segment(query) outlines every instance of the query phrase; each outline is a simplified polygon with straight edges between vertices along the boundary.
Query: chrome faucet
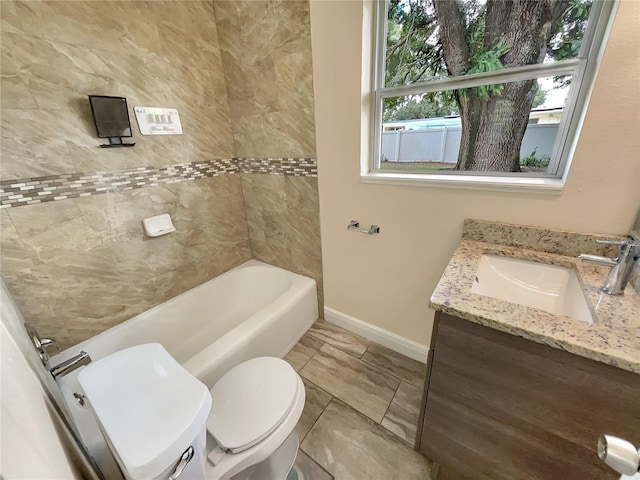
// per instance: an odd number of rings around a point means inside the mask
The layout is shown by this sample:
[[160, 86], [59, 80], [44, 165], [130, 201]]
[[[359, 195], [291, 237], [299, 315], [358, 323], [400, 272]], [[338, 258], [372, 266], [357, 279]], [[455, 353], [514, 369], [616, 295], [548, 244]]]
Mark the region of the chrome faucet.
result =
[[640, 257], [640, 242], [631, 237], [627, 239], [619, 241], [601, 240], [596, 240], [596, 243], [601, 244], [618, 246], [618, 255], [614, 259], [595, 255], [585, 254], [580, 254], [578, 258], [589, 263], [612, 267], [603, 285], [600, 289], [603, 292], [610, 295], [623, 295], [632, 273], [634, 267]]
[[64, 376], [82, 366], [87, 365], [91, 362], [91, 358], [85, 351], [81, 351], [79, 354], [65, 361], [58, 365], [53, 367], [49, 370], [55, 380], [56, 378]]
[[77, 355], [51, 368], [48, 360], [50, 360], [49, 349], [54, 349], [57, 353], [61, 350], [53, 339], [40, 337], [39, 333], [32, 325], [25, 323], [24, 325], [31, 340], [43, 364], [49, 371], [55, 379], [64, 376], [69, 373], [84, 365], [88, 365], [92, 361], [89, 355], [83, 350]]

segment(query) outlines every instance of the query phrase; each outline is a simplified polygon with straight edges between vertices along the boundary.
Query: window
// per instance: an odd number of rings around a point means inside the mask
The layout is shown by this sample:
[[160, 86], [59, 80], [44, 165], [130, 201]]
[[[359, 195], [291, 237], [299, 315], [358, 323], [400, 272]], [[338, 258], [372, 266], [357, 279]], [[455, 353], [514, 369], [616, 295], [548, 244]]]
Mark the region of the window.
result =
[[423, 182], [427, 179], [444, 184], [491, 184], [520, 188], [525, 187], [562, 189], [594, 77], [598, 58], [615, 5], [612, 0], [511, 1], [506, 0], [388, 0], [378, 2], [375, 71], [375, 95], [373, 157], [363, 181]]

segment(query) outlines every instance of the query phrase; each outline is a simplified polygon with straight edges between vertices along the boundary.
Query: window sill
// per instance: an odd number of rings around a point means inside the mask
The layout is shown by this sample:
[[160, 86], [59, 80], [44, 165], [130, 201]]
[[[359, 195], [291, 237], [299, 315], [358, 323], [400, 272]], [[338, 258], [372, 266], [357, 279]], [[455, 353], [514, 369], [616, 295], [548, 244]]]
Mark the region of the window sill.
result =
[[475, 190], [520, 192], [550, 194], [561, 194], [564, 187], [564, 180], [556, 178], [541, 178], [525, 177], [521, 178], [511, 177], [460, 175], [435, 175], [373, 172], [361, 173], [361, 183], [441, 188]]

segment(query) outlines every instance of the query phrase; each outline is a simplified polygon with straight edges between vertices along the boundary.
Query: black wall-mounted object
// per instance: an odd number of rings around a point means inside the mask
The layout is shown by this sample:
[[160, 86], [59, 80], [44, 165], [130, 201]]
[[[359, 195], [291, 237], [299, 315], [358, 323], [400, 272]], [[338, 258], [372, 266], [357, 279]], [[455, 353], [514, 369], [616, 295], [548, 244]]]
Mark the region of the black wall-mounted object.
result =
[[109, 144], [99, 145], [103, 148], [118, 147], [133, 147], [136, 143], [123, 143], [122, 137], [133, 137], [129, 116], [126, 98], [120, 97], [97, 95], [88, 95], [98, 138], [108, 138]]

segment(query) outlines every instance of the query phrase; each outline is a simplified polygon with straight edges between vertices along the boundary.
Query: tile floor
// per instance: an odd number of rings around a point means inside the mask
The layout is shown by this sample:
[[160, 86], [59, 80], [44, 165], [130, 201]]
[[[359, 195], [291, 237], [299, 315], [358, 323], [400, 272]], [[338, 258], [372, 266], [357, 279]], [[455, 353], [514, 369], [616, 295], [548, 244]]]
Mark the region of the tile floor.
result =
[[325, 321], [319, 319], [285, 357], [303, 379], [306, 389], [306, 404], [297, 428], [301, 445], [296, 465], [305, 480], [350, 479], [429, 479], [430, 462], [413, 450], [425, 369], [425, 365], [390, 350]]

